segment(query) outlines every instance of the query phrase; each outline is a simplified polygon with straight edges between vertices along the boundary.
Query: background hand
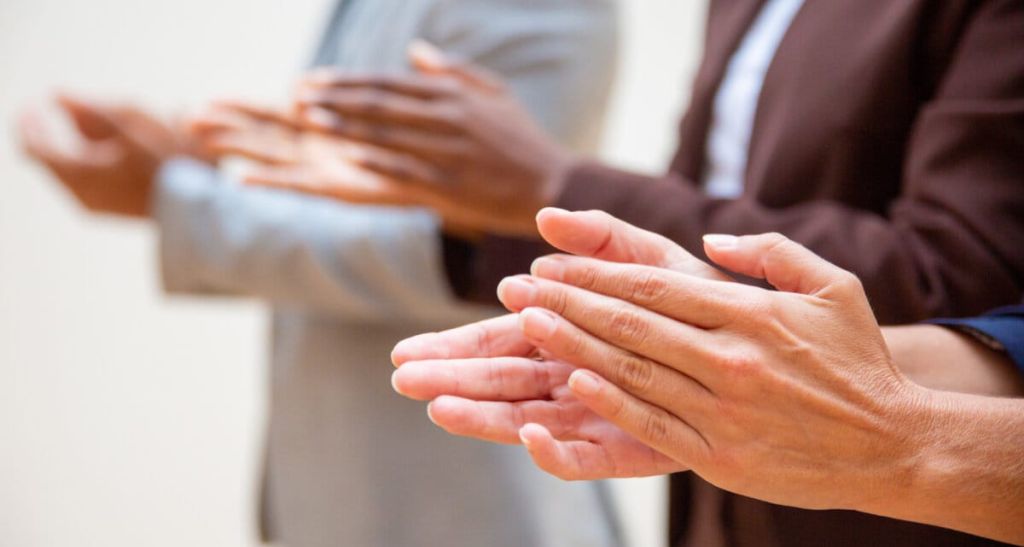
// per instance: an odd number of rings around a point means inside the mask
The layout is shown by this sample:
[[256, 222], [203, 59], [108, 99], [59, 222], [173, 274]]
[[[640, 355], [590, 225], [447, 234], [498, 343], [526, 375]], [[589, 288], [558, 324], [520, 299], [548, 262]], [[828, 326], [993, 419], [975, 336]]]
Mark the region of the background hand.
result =
[[356, 162], [382, 175], [415, 187], [418, 199], [438, 210], [442, 216], [459, 225], [482, 231], [521, 235], [536, 233], [534, 218], [538, 210], [556, 199], [564, 171], [571, 165], [571, 156], [543, 131], [496, 77], [477, 67], [448, 58], [430, 46], [420, 43], [411, 48], [411, 59], [419, 74], [408, 76], [370, 76], [318, 71], [305, 78], [296, 95], [302, 122], [313, 129], [372, 145], [374, 152], [361, 155]]
[[49, 169], [83, 206], [92, 211], [139, 217], [148, 216], [154, 176], [164, 161], [186, 150], [181, 135], [159, 120], [139, 109], [128, 105], [112, 105], [61, 95], [56, 101], [72, 120], [77, 131], [77, 143], [73, 150], [62, 150], [43, 124], [38, 113], [30, 110], [23, 113], [19, 123], [19, 135], [26, 152]]

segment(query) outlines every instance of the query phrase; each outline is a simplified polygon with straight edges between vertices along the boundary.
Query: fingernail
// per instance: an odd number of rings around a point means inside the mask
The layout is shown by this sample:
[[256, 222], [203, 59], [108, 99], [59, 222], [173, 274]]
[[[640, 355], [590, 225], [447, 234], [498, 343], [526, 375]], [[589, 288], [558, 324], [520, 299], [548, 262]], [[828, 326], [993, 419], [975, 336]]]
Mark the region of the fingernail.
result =
[[536, 296], [536, 288], [528, 276], [514, 276], [503, 279], [499, 285], [497, 290], [499, 298], [505, 305], [516, 310], [520, 310], [527, 307], [532, 304]]
[[599, 381], [593, 373], [582, 369], [578, 369], [572, 373], [568, 381], [569, 387], [581, 395], [592, 395], [598, 392], [599, 385]]
[[542, 257], [535, 260], [531, 266], [531, 274], [540, 277], [556, 281], [562, 281], [564, 278], [564, 264], [560, 257], [552, 256], [550, 257]]
[[439, 66], [443, 65], [445, 61], [445, 57], [442, 51], [436, 46], [423, 40], [417, 39], [410, 44], [409, 49], [410, 54], [425, 62], [435, 66]]
[[433, 410], [436, 400], [428, 403], [426, 411], [428, 418], [435, 425], [440, 427], [437, 421], [433, 415]]
[[399, 371], [395, 370], [391, 377], [391, 385], [394, 391], [397, 393], [404, 395], [400, 389], [397, 383], [397, 378]]
[[527, 437], [525, 433], [526, 429], [527, 429], [528, 425], [526, 425], [519, 429], [518, 434], [520, 440], [524, 446], [529, 447], [530, 445], [530, 441]]
[[544, 341], [550, 338], [557, 328], [557, 320], [549, 311], [537, 308], [529, 308], [520, 313], [520, 324], [524, 334], [528, 338], [538, 341]]
[[703, 236], [704, 243], [717, 249], [726, 250], [735, 248], [738, 244], [738, 239], [736, 236], [723, 234], [708, 234]]

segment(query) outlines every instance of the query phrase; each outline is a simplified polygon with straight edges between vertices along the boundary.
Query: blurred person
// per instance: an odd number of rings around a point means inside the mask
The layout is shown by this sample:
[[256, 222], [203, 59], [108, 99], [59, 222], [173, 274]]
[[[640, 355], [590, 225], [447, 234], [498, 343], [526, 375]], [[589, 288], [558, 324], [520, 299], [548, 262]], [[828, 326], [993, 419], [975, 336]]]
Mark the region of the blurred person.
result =
[[[615, 170], [560, 148], [495, 84], [440, 89], [419, 77], [382, 82], [357, 77], [307, 80], [302, 113], [307, 128], [373, 145], [373, 151], [356, 157], [362, 166], [402, 183], [369, 188], [342, 177], [310, 180], [278, 173], [271, 185], [366, 202], [375, 191], [382, 202], [411, 197], [435, 207], [466, 243], [446, 265], [456, 293], [469, 301], [492, 302], [499, 280], [527, 269], [531, 260], [550, 249], [537, 239], [533, 215], [546, 204], [573, 210], [603, 209], [631, 223], [663, 235], [694, 253], [702, 253], [702, 234], [781, 232], [861, 279], [878, 319], [885, 324], [910, 323], [931, 317], [971, 315], [1020, 300], [1024, 286], [1024, 62], [1018, 46], [1024, 38], [1024, 4], [1016, 0], [941, 0], [816, 2], [796, 0], [711, 1], [704, 56], [688, 110], [681, 123], [678, 149], [665, 176], [649, 177]], [[970, 545], [988, 542], [944, 530], [845, 512], [806, 512], [721, 492], [692, 474], [673, 476], [670, 544], [763, 546]]]
[[[971, 332], [967, 336], [933, 325], [879, 329], [858, 279], [777, 233], [754, 236], [707, 235], [703, 242], [713, 264], [736, 274], [766, 280], [777, 292], [738, 284], [661, 237], [612, 220], [613, 238], [629, 248], [636, 263], [618, 263], [585, 256], [553, 255], [534, 261], [532, 274], [505, 279], [498, 296], [515, 314], [436, 334], [421, 335], [396, 346], [393, 383], [400, 392], [431, 402], [430, 414], [440, 426], [457, 433], [494, 440], [496, 434], [520, 437], [539, 467], [568, 480], [650, 475], [689, 469], [720, 488], [775, 503], [813, 509], [848, 509], [951, 528], [1024, 546], [1024, 306], [1009, 307], [974, 319], [938, 321]], [[546, 210], [541, 216], [541, 234], [555, 245], [570, 240], [581, 249], [597, 249], [609, 235], [585, 228], [588, 219]], [[918, 374], [938, 367], [957, 369], [969, 381], [956, 392], [922, 387], [900, 369]], [[1011, 397], [967, 395], [962, 390], [981, 387], [973, 378], [1013, 374]], [[568, 386], [558, 396], [552, 386]]]
[[[138, 108], [65, 96], [59, 102], [78, 128], [79, 149], [61, 151], [33, 115], [27, 114], [21, 126], [25, 145], [88, 210], [152, 220], [159, 230], [163, 282], [172, 293], [250, 296], [264, 300], [273, 308], [269, 423], [261, 511], [263, 539], [293, 546], [343, 545], [565, 545], [608, 546], [621, 544], [608, 501], [598, 484], [567, 485], [538, 472], [520, 451], [453, 443], [420, 418], [419, 409], [388, 390], [387, 354], [396, 341], [421, 330], [444, 328], [493, 313], [487, 308], [460, 304], [453, 296], [444, 272], [444, 248], [436, 215], [425, 209], [363, 207], [234, 185], [209, 164], [227, 152], [209, 141], [251, 142], [290, 136], [269, 123], [277, 113], [216, 105], [190, 133], [174, 130]], [[314, 62], [358, 74], [389, 77], [409, 71], [406, 49], [418, 37], [501, 74], [531, 113], [565, 145], [584, 151], [596, 143], [614, 67], [617, 28], [613, 3], [603, 0], [344, 0], [336, 6]], [[208, 123], [217, 116], [232, 118], [226, 126]], [[277, 154], [289, 154], [287, 138]]]

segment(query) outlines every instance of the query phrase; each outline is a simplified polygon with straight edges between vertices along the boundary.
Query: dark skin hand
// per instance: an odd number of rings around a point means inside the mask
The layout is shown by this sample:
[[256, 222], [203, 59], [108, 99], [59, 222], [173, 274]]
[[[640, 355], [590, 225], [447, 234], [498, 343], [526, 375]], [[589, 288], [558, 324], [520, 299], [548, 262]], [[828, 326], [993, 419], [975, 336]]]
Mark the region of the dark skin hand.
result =
[[[225, 100], [214, 102], [188, 120], [187, 131], [191, 138], [206, 155], [217, 159], [229, 156], [242, 157], [255, 163], [244, 175], [242, 180], [245, 184], [295, 191], [360, 204], [433, 207], [440, 211], [447, 205], [406, 181], [418, 175], [414, 172], [404, 174], [405, 179], [397, 180], [363, 166], [361, 159], [381, 152], [373, 146], [334, 135], [304, 129], [292, 113], [246, 102]], [[444, 230], [469, 240], [477, 235], [445, 217]]]
[[44, 126], [38, 113], [30, 110], [23, 113], [19, 121], [18, 132], [26, 153], [46, 167], [75, 197], [80, 204], [90, 211], [140, 218], [148, 217], [154, 177], [162, 164], [172, 156], [188, 152], [186, 144], [178, 132], [156, 118], [133, 106], [121, 104], [110, 104], [63, 95], [57, 98], [57, 103], [71, 119], [77, 131], [78, 144], [71, 150], [62, 150]]
[[429, 45], [418, 43], [409, 50], [416, 74], [404, 76], [365, 75], [318, 71], [306, 76], [299, 85], [296, 98], [300, 121], [308, 128], [374, 146], [356, 160], [361, 166], [402, 182], [421, 195], [418, 200], [437, 209], [444, 218], [454, 224], [476, 231], [514, 235], [536, 235], [534, 217], [538, 210], [557, 199], [565, 173], [574, 161], [571, 155], [541, 129], [497, 77], [480, 68], [448, 58]]

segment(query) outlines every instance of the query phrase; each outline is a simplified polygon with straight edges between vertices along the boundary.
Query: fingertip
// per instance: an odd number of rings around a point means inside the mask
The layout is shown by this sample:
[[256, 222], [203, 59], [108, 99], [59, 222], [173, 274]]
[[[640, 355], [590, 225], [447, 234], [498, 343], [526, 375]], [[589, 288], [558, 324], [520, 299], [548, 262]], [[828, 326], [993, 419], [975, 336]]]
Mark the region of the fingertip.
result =
[[588, 398], [592, 397], [600, 391], [602, 380], [594, 372], [583, 369], [576, 369], [570, 376], [567, 383], [570, 389], [577, 395]]
[[392, 372], [390, 382], [391, 380], [391, 385], [394, 391], [400, 395], [407, 396], [402, 387], [401, 382], [400, 374], [400, 370], [396, 370]]
[[410, 45], [408, 49], [409, 54], [414, 63], [422, 68], [439, 69], [444, 68], [447, 60], [443, 52], [436, 46], [431, 43], [421, 39], [416, 39]]
[[525, 336], [530, 340], [542, 343], [547, 340], [554, 334], [557, 328], [557, 319], [555, 315], [546, 309], [531, 307], [523, 310], [519, 315], [520, 328]]
[[547, 428], [539, 424], [533, 423], [527, 423], [519, 429], [518, 434], [520, 440], [528, 449], [537, 446], [549, 439], [553, 438]]

